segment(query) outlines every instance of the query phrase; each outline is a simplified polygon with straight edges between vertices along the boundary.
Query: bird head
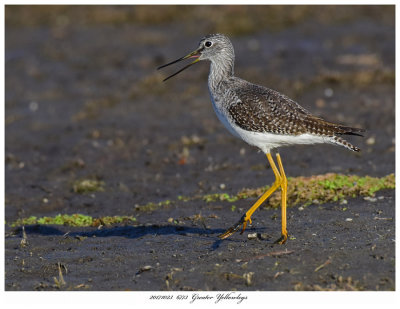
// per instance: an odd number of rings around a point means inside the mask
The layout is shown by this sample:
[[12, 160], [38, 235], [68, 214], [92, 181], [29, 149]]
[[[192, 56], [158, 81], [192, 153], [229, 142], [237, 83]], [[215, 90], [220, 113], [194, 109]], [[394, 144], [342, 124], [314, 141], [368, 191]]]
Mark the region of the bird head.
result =
[[222, 34], [210, 34], [201, 39], [199, 43], [198, 48], [185, 56], [166, 64], [161, 66], [157, 68], [158, 70], [165, 67], [190, 58], [195, 58], [195, 60], [184, 67], [178, 71], [164, 79], [165, 81], [174, 76], [178, 74], [192, 65], [202, 60], [219, 61], [223, 61], [227, 59], [234, 59], [234, 52], [233, 47], [228, 37]]

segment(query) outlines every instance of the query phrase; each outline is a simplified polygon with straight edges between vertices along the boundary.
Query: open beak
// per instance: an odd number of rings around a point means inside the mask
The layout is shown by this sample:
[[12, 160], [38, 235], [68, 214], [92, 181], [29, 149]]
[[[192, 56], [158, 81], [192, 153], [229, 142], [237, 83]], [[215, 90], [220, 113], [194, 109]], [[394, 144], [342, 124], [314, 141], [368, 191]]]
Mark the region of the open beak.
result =
[[183, 57], [171, 62], [161, 66], [157, 68], [157, 70], [184, 60], [190, 58], [196, 58], [195, 60], [184, 67], [173, 74], [164, 79], [163, 81], [165, 81], [178, 74], [192, 65], [200, 61], [199, 57], [200, 57], [202, 49], [198, 49]]

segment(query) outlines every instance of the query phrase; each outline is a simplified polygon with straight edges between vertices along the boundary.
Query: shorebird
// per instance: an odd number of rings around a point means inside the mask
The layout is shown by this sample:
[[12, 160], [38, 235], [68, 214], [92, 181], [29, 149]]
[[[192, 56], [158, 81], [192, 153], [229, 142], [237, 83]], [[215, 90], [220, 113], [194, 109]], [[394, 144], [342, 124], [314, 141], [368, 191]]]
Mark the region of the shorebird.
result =
[[290, 98], [274, 90], [254, 84], [234, 76], [234, 63], [235, 57], [233, 45], [227, 36], [220, 34], [210, 34], [201, 39], [197, 49], [185, 56], [157, 68], [157, 70], [189, 58], [195, 58], [195, 60], [163, 80], [165, 81], [181, 72], [192, 65], [202, 60], [207, 60], [211, 62], [208, 80], [208, 86], [213, 107], [218, 118], [233, 135], [240, 138], [249, 144], [258, 148], [265, 153], [275, 176], [275, 181], [272, 185], [236, 223], [219, 236], [222, 240], [237, 232], [242, 225], [241, 235], [244, 231], [248, 223], [252, 224], [251, 217], [257, 208], [277, 189], [281, 188], [281, 236], [276, 242], [282, 244], [286, 242], [288, 235], [286, 224], [287, 180], [279, 153], [276, 153], [277, 167], [271, 154], [272, 150], [284, 146], [303, 144], [318, 144], [325, 143], [338, 145], [357, 152], [361, 150], [341, 137], [343, 135], [353, 135], [362, 136], [363, 129], [350, 127], [328, 122], [313, 115]]

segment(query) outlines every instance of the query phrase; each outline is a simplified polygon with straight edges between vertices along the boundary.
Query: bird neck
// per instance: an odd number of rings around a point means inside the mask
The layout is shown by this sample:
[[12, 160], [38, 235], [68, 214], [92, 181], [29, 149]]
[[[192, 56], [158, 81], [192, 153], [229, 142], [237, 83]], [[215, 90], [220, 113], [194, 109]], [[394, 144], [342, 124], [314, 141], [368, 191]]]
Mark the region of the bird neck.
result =
[[210, 71], [208, 79], [208, 81], [210, 88], [215, 89], [220, 83], [220, 82], [233, 76], [234, 72], [234, 56], [231, 56], [233, 57], [222, 59], [215, 59], [211, 60]]

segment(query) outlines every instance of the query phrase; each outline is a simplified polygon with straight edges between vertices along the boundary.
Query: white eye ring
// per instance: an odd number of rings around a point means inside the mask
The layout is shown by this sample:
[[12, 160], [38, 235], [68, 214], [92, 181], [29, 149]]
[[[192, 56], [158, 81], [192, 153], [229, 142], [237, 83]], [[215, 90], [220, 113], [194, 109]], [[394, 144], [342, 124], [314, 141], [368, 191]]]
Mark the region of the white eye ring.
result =
[[212, 42], [210, 41], [206, 41], [204, 45], [206, 45], [204, 46], [208, 48], [212, 46]]

